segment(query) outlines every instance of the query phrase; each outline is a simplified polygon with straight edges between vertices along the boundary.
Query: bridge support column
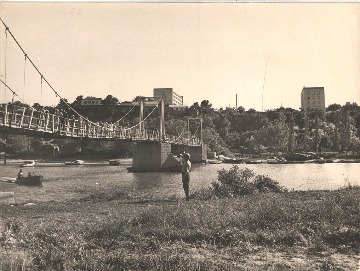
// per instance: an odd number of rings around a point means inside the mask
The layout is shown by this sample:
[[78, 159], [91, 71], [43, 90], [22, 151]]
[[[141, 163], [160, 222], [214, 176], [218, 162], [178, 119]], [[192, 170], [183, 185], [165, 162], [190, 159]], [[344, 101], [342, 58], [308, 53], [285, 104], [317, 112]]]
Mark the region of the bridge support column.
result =
[[7, 135], [6, 137], [5, 133], [0, 133], [0, 159], [2, 158], [5, 165], [7, 163], [7, 159], [6, 146], [6, 141]]
[[185, 152], [189, 153], [190, 155], [190, 161], [193, 163], [204, 163], [207, 159], [207, 149], [206, 145], [192, 146], [185, 145], [184, 148]]
[[135, 143], [133, 157], [133, 167], [130, 169], [133, 171], [173, 171], [180, 170], [181, 166], [180, 162], [171, 154], [171, 144], [169, 143], [147, 141]]

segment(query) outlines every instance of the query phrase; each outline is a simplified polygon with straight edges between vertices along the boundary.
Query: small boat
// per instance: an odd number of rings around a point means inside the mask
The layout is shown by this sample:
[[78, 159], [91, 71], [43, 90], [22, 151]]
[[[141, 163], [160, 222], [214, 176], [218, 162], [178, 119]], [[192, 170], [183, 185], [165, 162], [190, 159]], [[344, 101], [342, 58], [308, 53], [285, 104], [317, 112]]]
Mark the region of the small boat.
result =
[[23, 185], [40, 185], [42, 183], [43, 177], [42, 175], [32, 175], [34, 176], [30, 176], [19, 178], [18, 177], [15, 181], [16, 184]]
[[327, 161], [323, 158], [317, 158], [319, 159], [314, 159], [314, 163], [321, 164], [323, 164]]
[[267, 164], [282, 164], [286, 163], [286, 160], [283, 158], [271, 157], [273, 158], [268, 158], [266, 161]]
[[85, 162], [82, 160], [73, 160], [75, 161], [66, 162], [63, 164], [68, 165], [81, 165]]
[[22, 162], [24, 163], [19, 166], [23, 167], [34, 167], [35, 165], [35, 161], [33, 160], [26, 160]]
[[248, 160], [244, 162], [247, 164], [260, 164], [264, 162], [263, 160]]
[[118, 160], [109, 160], [109, 165], [116, 166], [120, 165], [120, 161]]
[[239, 164], [244, 163], [244, 159], [242, 158], [234, 158], [224, 157], [223, 159], [223, 163]]
[[218, 164], [222, 163], [222, 161], [217, 159], [207, 159], [206, 162], [208, 164]]

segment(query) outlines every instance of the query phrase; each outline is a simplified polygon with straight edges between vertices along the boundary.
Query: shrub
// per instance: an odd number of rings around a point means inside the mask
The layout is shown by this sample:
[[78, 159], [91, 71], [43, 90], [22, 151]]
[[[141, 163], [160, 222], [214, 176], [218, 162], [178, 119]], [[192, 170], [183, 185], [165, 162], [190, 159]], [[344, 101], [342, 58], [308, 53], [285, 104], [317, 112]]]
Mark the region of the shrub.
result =
[[262, 175], [256, 176], [254, 172], [248, 168], [240, 169], [235, 165], [228, 170], [224, 169], [218, 171], [218, 176], [217, 181], [212, 182], [213, 191], [215, 196], [222, 197], [237, 197], [260, 192], [282, 192], [286, 190], [278, 184], [279, 183], [266, 176]]
[[270, 191], [275, 192], [284, 192], [286, 189], [280, 186], [278, 182], [273, 180], [267, 176], [261, 175], [259, 175], [255, 177], [254, 184], [260, 193], [261, 192], [266, 192]]

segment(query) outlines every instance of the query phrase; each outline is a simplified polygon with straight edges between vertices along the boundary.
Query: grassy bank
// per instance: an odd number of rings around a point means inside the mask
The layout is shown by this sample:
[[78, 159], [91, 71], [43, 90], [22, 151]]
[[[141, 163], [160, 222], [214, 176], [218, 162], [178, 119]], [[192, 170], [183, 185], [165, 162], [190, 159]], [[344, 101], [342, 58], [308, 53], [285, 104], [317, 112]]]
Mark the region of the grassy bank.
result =
[[253, 194], [237, 198], [231, 198], [203, 200], [195, 194], [189, 203], [181, 199], [150, 199], [132, 198], [126, 194], [115, 191], [106, 195], [96, 194], [81, 200], [59, 203], [54, 202], [40, 203], [35, 205], [1, 206], [1, 214], [7, 225], [7, 230], [1, 238], [0, 270], [356, 270], [360, 243], [360, 188], [347, 188], [335, 191], [320, 191]]

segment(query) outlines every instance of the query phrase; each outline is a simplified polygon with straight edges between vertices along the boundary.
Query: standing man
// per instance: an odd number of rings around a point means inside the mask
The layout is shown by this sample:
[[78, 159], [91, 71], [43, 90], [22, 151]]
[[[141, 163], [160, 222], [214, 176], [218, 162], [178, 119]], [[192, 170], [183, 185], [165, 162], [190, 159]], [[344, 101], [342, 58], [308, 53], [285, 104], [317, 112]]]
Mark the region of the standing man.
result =
[[184, 193], [185, 191], [186, 200], [189, 201], [189, 189], [190, 175], [191, 165], [190, 158], [190, 154], [186, 153], [183, 154], [182, 165], [182, 178]]
[[23, 178], [24, 176], [21, 168], [17, 175], [17, 179]]

